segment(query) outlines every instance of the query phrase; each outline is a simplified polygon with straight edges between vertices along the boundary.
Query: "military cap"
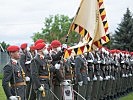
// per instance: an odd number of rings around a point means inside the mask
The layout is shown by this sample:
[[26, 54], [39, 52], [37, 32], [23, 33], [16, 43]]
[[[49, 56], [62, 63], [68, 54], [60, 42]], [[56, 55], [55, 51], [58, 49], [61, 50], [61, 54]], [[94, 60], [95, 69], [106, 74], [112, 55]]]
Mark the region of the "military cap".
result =
[[38, 39], [35, 43], [35, 47], [38, 43], [41, 43], [46, 42], [42, 39]]
[[17, 46], [14, 45], [10, 46], [7, 48], [8, 53], [9, 52], [15, 52], [20, 50], [21, 49]]
[[27, 48], [27, 43], [22, 43], [24, 44], [21, 44], [20, 48], [23, 49]]
[[30, 46], [30, 50], [32, 51], [36, 50], [35, 46]]
[[35, 47], [36, 50], [40, 50], [44, 48], [46, 46], [45, 43], [38, 43]]
[[51, 43], [51, 47], [54, 48], [60, 47], [61, 46], [61, 42], [57, 40], [53, 40]]

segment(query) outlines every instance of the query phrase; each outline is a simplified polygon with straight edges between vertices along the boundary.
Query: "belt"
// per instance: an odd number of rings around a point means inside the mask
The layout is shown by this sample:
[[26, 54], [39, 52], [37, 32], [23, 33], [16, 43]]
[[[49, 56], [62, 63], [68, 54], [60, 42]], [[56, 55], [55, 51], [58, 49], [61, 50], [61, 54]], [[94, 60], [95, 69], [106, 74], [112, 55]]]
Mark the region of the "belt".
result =
[[72, 77], [72, 75], [65, 75], [66, 80], [67, 79], [71, 79]]
[[48, 76], [39, 76], [40, 78], [44, 78], [48, 79], [50, 77]]
[[26, 85], [26, 83], [24, 82], [17, 82], [19, 83], [11, 84], [11, 87], [22, 86]]
[[86, 70], [82, 70], [79, 72], [86, 72]]

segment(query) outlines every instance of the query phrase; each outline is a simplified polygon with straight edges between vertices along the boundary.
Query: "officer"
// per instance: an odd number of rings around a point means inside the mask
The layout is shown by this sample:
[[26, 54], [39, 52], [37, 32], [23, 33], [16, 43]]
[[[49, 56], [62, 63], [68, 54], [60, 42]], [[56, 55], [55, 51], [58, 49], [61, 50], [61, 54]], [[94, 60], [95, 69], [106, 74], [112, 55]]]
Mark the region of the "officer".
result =
[[37, 92], [37, 100], [50, 100], [50, 71], [54, 70], [54, 67], [50, 66], [49, 63], [52, 60], [50, 56], [47, 55], [48, 52], [47, 51], [46, 46], [44, 42], [40, 43], [37, 43], [35, 47], [37, 51], [37, 53], [36, 57], [32, 60], [31, 67], [32, 79], [34, 80], [33, 82], [34, 86], [33, 86], [34, 88]]
[[25, 87], [26, 83], [25, 82], [25, 74], [23, 70], [18, 61], [20, 58], [19, 48], [20, 49], [18, 46], [9, 46], [7, 49], [7, 50], [9, 53], [10, 58], [11, 58], [8, 64], [6, 65], [5, 66], [3, 70], [4, 70], [4, 73], [2, 83], [3, 88], [5, 93], [7, 97], [7, 99], [14, 100], [19, 100], [17, 99], [21, 98], [21, 100], [26, 100]]
[[26, 81], [27, 87], [26, 92], [27, 90], [26, 94], [27, 92], [26, 96], [28, 100], [29, 96], [30, 91], [29, 93], [31, 85], [30, 76], [31, 78], [30, 70], [31, 56], [30, 52], [27, 50], [27, 43], [23, 43], [23, 45], [22, 43], [20, 47], [22, 51], [20, 60], [20, 64], [24, 70], [26, 77]]
[[[78, 87], [78, 92], [84, 99], [86, 96], [87, 86], [88, 82], [87, 73], [88, 69], [87, 62], [84, 56], [85, 55], [80, 55], [76, 57], [75, 60], [75, 70], [76, 78], [78, 85], [77, 83]], [[81, 100], [83, 99], [79, 96], [78, 95], [77, 100]]]

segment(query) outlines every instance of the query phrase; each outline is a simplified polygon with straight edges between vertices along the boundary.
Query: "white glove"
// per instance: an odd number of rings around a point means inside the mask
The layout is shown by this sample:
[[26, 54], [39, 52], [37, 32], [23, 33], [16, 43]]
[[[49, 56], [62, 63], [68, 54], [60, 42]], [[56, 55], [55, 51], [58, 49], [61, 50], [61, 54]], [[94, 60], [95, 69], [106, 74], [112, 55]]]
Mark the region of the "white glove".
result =
[[67, 44], [63, 44], [62, 47], [62, 48], [66, 49], [67, 48]]
[[111, 77], [111, 76], [107, 76], [109, 80]]
[[69, 81], [65, 81], [61, 83], [63, 84], [62, 85], [66, 86], [71, 85], [67, 82]]
[[125, 74], [122, 74], [122, 77], [125, 77]]
[[70, 63], [73, 65], [75, 65], [75, 63]]
[[83, 81], [79, 82], [78, 81], [79, 86], [82, 86], [83, 85]]
[[44, 89], [44, 87], [42, 85], [41, 87], [37, 89], [40, 91], [43, 91]]
[[92, 63], [94, 61], [92, 60], [88, 60], [88, 62]]
[[88, 81], [90, 81], [90, 77], [87, 77]]
[[131, 72], [128, 76], [132, 76]]
[[103, 81], [103, 77], [100, 76], [99, 80], [100, 78], [100, 81]]
[[9, 99], [12, 100], [17, 100], [19, 99], [15, 96], [10, 96]]
[[126, 77], [128, 77], [127, 73], [125, 76]]
[[105, 80], [108, 80], [110, 78], [107, 76], [106, 75]]
[[113, 80], [115, 80], [115, 77], [112, 77]]
[[30, 81], [30, 79], [27, 75], [25, 78], [26, 81]]
[[94, 74], [93, 80], [96, 81], [97, 79], [97, 78]]
[[101, 63], [101, 61], [96, 61], [99, 63], [97, 64]]
[[30, 61], [26, 61], [25, 64], [30, 64], [32, 62]]
[[124, 61], [121, 61], [121, 63], [124, 63]]
[[60, 64], [55, 64], [55, 69], [60, 69]]

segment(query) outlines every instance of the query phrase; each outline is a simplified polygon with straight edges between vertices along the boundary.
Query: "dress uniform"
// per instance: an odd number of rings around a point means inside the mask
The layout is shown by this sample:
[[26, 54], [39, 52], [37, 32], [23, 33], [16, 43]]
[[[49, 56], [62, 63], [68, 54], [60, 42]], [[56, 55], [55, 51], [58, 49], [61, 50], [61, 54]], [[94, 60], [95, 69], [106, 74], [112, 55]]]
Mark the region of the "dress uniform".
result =
[[32, 61], [31, 65], [31, 69], [32, 79], [34, 80], [33, 83], [34, 86], [33, 86], [37, 93], [37, 100], [50, 100], [50, 71], [54, 70], [54, 67], [49, 66], [49, 61], [51, 61], [51, 57], [46, 55], [45, 52], [46, 54], [46, 47], [44, 46], [47, 46], [43, 43], [39, 43], [34, 47], [36, 47], [37, 53], [36, 57], [34, 57], [34, 59]]
[[[33, 100], [36, 99], [36, 93], [34, 89], [33, 88], [33, 82], [32, 78], [30, 79], [31, 83], [31, 87], [29, 96], [29, 100]], [[35, 50], [36, 50], [35, 46], [30, 46], [30, 51], [32, 59], [36, 56], [36, 54]], [[31, 65], [30, 63], [30, 70], [32, 66]], [[33, 65], [33, 67], [34, 67], [34, 66]]]
[[94, 68], [93, 81], [93, 86], [91, 95], [91, 99], [93, 100], [97, 100], [98, 93], [100, 81], [100, 72], [99, 74], [100, 70], [100, 61], [101, 63], [100, 58], [98, 52], [99, 51], [95, 51], [94, 58]]
[[[64, 52], [63, 51], [61, 47], [61, 42], [57, 40], [53, 40], [51, 43], [51, 46], [52, 50], [50, 52], [52, 59], [52, 65], [55, 66], [61, 66], [59, 68], [55, 70], [52, 74], [52, 88], [54, 92], [55, 95], [61, 100], [62, 98], [62, 92], [60, 84], [62, 84], [60, 83], [64, 80], [64, 76], [63, 69], [64, 71], [63, 66], [63, 62], [60, 60], [62, 60], [62, 56]], [[56, 100], [56, 98], [54, 99]]]
[[[88, 69], [87, 62], [88, 61], [86, 61], [84, 56], [82, 55], [80, 55], [76, 57], [75, 60], [75, 69], [76, 79], [78, 86], [78, 93], [82, 95], [82, 97], [84, 97], [85, 99], [86, 95], [88, 81], [87, 74]], [[81, 100], [83, 99], [79, 96], [78, 95], [77, 100]]]
[[18, 60], [20, 57], [19, 51], [19, 47], [17, 46], [10, 46], [7, 48], [7, 52], [8, 51], [11, 58], [9, 62], [4, 68], [4, 73], [2, 83], [3, 88], [5, 93], [7, 97], [7, 99], [14, 100], [18, 100], [19, 96], [21, 99], [22, 100], [26, 100], [26, 96], [25, 85], [26, 87], [25, 78], [25, 74], [23, 70], [18, 61]]
[[26, 89], [27, 87], [26, 92], [27, 90], [26, 94], [27, 92], [26, 96], [28, 100], [31, 86], [31, 81], [30, 80], [31, 76], [30, 67], [31, 59], [31, 55], [29, 51], [27, 49], [27, 43], [23, 43], [23, 45], [22, 43], [20, 47], [22, 51], [20, 60], [20, 64], [24, 70], [26, 78], [26, 82], [27, 86]]
[[86, 100], [91, 100], [91, 95], [93, 83], [93, 79], [94, 69], [94, 65], [93, 60], [94, 62], [94, 57], [92, 53], [90, 52], [88, 52], [87, 55], [86, 60], [87, 58], [88, 64], [88, 82], [86, 96]]

